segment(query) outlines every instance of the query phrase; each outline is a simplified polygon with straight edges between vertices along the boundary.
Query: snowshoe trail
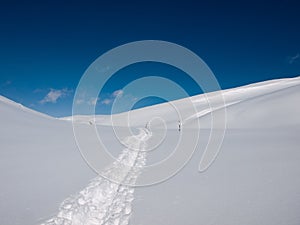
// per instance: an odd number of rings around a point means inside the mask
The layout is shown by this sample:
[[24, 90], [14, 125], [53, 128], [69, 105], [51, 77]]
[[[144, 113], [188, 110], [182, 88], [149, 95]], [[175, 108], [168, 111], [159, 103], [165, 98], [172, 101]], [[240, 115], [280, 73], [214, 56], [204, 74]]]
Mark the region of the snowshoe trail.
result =
[[[151, 132], [147, 129], [140, 129], [140, 134], [126, 138], [128, 148], [125, 148], [114, 163], [108, 168], [104, 172], [106, 179], [102, 176], [98, 176], [90, 182], [88, 186], [74, 196], [71, 196], [63, 201], [56, 216], [40, 225], [125, 225], [129, 224], [129, 220], [132, 212], [132, 203], [134, 199], [134, 188], [132, 186], [136, 181], [146, 163], [146, 151], [144, 151], [147, 139], [151, 137]], [[120, 182], [116, 183], [106, 178], [110, 178], [113, 180], [119, 180]]]

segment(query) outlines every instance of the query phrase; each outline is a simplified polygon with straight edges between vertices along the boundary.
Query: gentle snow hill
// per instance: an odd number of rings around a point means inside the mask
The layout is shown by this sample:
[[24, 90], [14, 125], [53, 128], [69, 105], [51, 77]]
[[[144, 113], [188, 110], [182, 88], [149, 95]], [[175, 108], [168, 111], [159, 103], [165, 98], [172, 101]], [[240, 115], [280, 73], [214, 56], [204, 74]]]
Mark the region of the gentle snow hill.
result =
[[[220, 91], [224, 98], [224, 102], [223, 109], [225, 106], [227, 113], [227, 128], [272, 128], [282, 126], [296, 126], [300, 125], [300, 105], [296, 103], [300, 100], [300, 77], [283, 79], [267, 81], [231, 89]], [[61, 119], [66, 120], [73, 120], [80, 123], [95, 123], [99, 125], [104, 125], [127, 126], [127, 119], [129, 115], [131, 126], [144, 127], [146, 123], [156, 116], [163, 118], [169, 126], [167, 127], [177, 129], [176, 125], [179, 118], [174, 109], [170, 103], [164, 103], [114, 115], [112, 123], [111, 116], [104, 115], [88, 116], [83, 116], [77, 115], [73, 117], [66, 117]], [[199, 120], [202, 128], [210, 128], [211, 124], [211, 111], [217, 111], [221, 109], [210, 109], [209, 101], [215, 102], [215, 93], [207, 93], [171, 102], [176, 105], [185, 112], [188, 116], [182, 120], [190, 125], [195, 120]], [[192, 101], [198, 112], [195, 114], [185, 102]], [[190, 110], [190, 115], [187, 114]]]
[[[268, 81], [222, 91], [226, 104], [228, 129], [219, 156], [212, 166], [205, 173], [198, 173], [199, 160], [207, 143], [209, 133], [204, 129], [198, 146], [193, 157], [180, 173], [163, 183], [145, 188], [136, 188], [134, 195], [131, 225], [180, 225], [184, 224], [197, 225], [207, 224], [228, 225], [300, 225], [300, 219], [300, 141], [299, 137], [300, 127], [300, 77]], [[4, 97], [0, 97], [0, 225], [33, 225], [41, 223], [57, 214], [59, 206], [64, 199], [87, 186], [89, 180], [96, 176], [83, 159], [77, 147], [70, 118], [56, 119], [29, 109]], [[167, 139], [160, 148], [147, 156], [147, 163], [154, 161], [161, 155], [165, 156], [174, 150], [174, 142], [180, 139], [177, 125], [178, 117], [170, 103], [166, 103], [130, 111], [130, 125], [136, 127], [142, 127], [156, 115], [164, 119], [168, 128]], [[218, 113], [221, 109], [210, 109], [206, 97], [211, 101], [215, 100], [214, 93], [173, 101], [185, 113], [183, 123], [193, 129], [196, 121], [200, 121], [201, 128], [208, 128], [211, 121], [211, 111]], [[118, 142], [112, 129], [110, 116], [97, 115], [95, 121], [103, 139], [113, 150], [116, 157], [124, 147]], [[91, 127], [89, 123], [94, 117], [78, 115], [72, 118], [84, 129]], [[113, 115], [115, 125], [124, 126], [128, 113]], [[192, 101], [196, 106], [198, 114], [187, 108], [186, 101]], [[97, 141], [89, 140], [90, 134], [85, 133], [91, 147], [97, 146]]]

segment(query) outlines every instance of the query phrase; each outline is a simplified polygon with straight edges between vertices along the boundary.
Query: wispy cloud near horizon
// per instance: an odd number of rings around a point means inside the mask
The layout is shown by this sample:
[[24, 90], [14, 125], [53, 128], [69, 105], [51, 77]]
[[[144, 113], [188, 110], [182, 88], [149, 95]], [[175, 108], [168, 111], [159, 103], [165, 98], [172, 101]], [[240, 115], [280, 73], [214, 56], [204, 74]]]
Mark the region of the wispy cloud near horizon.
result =
[[120, 89], [121, 90], [117, 90], [113, 92], [112, 96], [115, 97], [122, 97], [124, 93], [124, 91]]
[[107, 105], [111, 104], [114, 100], [115, 98], [119, 98], [123, 96], [124, 95], [124, 91], [121, 89], [117, 90], [115, 90], [112, 94], [111, 93], [109, 97], [104, 99], [104, 100], [101, 101], [101, 104], [106, 105]]
[[59, 99], [64, 97], [68, 95], [73, 91], [66, 88], [60, 89], [61, 90], [57, 89], [53, 89], [51, 88], [49, 92], [47, 94], [43, 99], [39, 101], [40, 104], [51, 103], [56, 103]]
[[100, 102], [105, 105], [108, 105], [114, 100], [110, 99], [105, 99], [102, 101]]
[[300, 53], [297, 53], [296, 55], [288, 57], [288, 62], [289, 64], [293, 64], [294, 63], [300, 59]]
[[95, 106], [100, 99], [101, 98], [96, 97], [98, 98], [91, 98], [88, 102], [89, 105], [91, 105]]

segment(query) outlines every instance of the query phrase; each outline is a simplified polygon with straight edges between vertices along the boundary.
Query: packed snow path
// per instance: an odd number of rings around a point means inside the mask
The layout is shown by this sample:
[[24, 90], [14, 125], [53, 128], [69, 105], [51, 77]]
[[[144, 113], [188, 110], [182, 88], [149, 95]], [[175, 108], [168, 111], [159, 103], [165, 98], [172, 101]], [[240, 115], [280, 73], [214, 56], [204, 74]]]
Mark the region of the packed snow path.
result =
[[134, 198], [134, 188], [123, 184], [126, 183], [134, 184], [146, 162], [146, 151], [144, 151], [147, 139], [152, 135], [150, 131], [146, 129], [140, 129], [140, 133], [137, 135], [129, 137], [126, 140], [128, 148], [124, 149], [116, 161], [104, 172], [105, 177], [119, 180], [123, 182], [117, 183], [113, 182], [101, 176], [99, 176], [92, 180], [88, 186], [75, 195], [64, 200], [60, 207], [58, 214], [53, 218], [42, 224], [43, 225], [125, 225], [129, 224], [130, 215], [131, 215], [132, 202]]

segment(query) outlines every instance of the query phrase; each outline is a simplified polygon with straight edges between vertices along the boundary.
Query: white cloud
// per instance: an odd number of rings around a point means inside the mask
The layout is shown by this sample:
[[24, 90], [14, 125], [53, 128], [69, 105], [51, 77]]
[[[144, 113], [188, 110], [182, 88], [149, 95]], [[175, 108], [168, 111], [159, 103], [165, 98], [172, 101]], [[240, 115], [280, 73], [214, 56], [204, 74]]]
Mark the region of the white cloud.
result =
[[292, 64], [300, 58], [300, 53], [297, 53], [295, 56], [289, 57], [288, 61], [290, 65], [291, 64]]
[[50, 89], [50, 90], [46, 96], [40, 101], [41, 104], [48, 103], [56, 103], [58, 99], [59, 99], [68, 95], [71, 91], [66, 88], [59, 90], [54, 89]]
[[97, 104], [100, 99], [100, 98], [91, 97], [89, 100], [85, 100], [84, 98], [76, 99], [75, 104], [79, 105], [85, 103], [89, 105], [93, 105], [93, 106], [97, 105]]
[[84, 103], [84, 100], [82, 99], [78, 99], [74, 102], [79, 105], [80, 104]]
[[121, 90], [117, 90], [113, 92], [112, 96], [115, 97], [122, 97], [124, 93], [124, 91], [120, 89]]
[[113, 101], [110, 99], [105, 99], [100, 103], [107, 105], [108, 105]]
[[121, 90], [117, 90], [112, 93], [109, 97], [101, 101], [101, 104], [108, 105], [112, 103], [115, 98], [118, 98], [123, 96], [124, 92], [124, 91], [120, 89]]
[[92, 98], [88, 101], [89, 106], [90, 105], [91, 105], [95, 106], [99, 100], [98, 96], [97, 98], [94, 97]]

